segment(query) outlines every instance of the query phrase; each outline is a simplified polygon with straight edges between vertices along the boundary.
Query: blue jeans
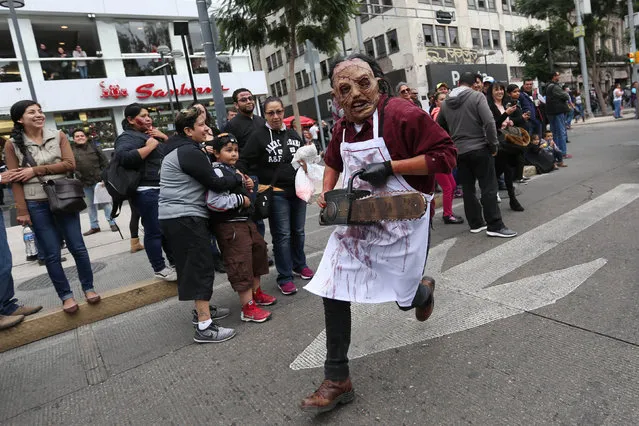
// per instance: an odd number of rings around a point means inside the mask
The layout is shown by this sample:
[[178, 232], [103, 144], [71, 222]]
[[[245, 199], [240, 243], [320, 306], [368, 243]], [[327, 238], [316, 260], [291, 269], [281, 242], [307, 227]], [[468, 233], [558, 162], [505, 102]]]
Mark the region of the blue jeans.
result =
[[12, 268], [12, 256], [8, 243], [4, 219], [4, 217], [0, 211], [0, 315], [10, 315], [18, 308], [17, 301], [14, 297], [14, 284], [11, 272]]
[[172, 259], [172, 253], [161, 231], [158, 213], [159, 189], [150, 189], [145, 191], [137, 192], [135, 198], [132, 200], [141, 217], [142, 224], [144, 228], [144, 247], [154, 272], [162, 271], [166, 266], [165, 260], [162, 253], [163, 248], [166, 253], [169, 263], [173, 264]]
[[78, 71], [81, 79], [85, 79], [88, 78], [88, 66], [77, 66]]
[[553, 139], [557, 146], [562, 152], [563, 156], [567, 154], [567, 146], [566, 142], [567, 138], [566, 128], [565, 127], [564, 114], [558, 114], [554, 115], [548, 115], [550, 126], [550, 128], [553, 135]]
[[54, 215], [50, 210], [48, 201], [26, 201], [36, 237], [38, 241], [38, 247], [43, 253], [47, 271], [59, 297], [63, 301], [73, 297], [69, 282], [62, 267], [61, 260], [60, 233], [61, 232], [67, 244], [68, 249], [74, 258], [83, 292], [94, 291], [93, 274], [88, 253], [83, 240], [80, 222], [79, 213], [59, 213]]
[[[85, 186], [84, 189], [85, 196], [87, 199], [88, 210], [90, 222], [91, 229], [98, 229], [100, 228], [97, 215], [97, 207], [94, 203], [94, 194], [95, 186]], [[100, 205], [103, 210], [109, 225], [115, 225], [115, 221], [111, 220], [110, 218], [112, 210], [112, 206], [109, 202], [108, 204], [102, 204]]]
[[613, 101], [614, 113], [614, 117], [617, 118], [621, 118], [621, 107], [622, 101], [620, 100], [616, 101]]
[[306, 209], [306, 203], [295, 195], [287, 196], [275, 192], [270, 202], [269, 226], [272, 235], [273, 247], [276, 268], [278, 272], [277, 282], [279, 286], [293, 280], [293, 271], [299, 271], [307, 266], [304, 250]]

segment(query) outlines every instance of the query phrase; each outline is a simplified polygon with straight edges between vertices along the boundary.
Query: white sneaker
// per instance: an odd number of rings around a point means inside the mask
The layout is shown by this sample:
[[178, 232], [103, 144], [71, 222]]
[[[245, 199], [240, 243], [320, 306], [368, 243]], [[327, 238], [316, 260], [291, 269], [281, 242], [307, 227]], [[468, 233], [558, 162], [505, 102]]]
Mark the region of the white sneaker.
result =
[[500, 196], [498, 192], [497, 194], [497, 203], [501, 203], [502, 201]]
[[154, 275], [157, 279], [158, 278], [162, 279], [166, 281], [177, 281], [177, 274], [175, 270], [167, 266], [161, 271], [157, 272], [156, 271]]

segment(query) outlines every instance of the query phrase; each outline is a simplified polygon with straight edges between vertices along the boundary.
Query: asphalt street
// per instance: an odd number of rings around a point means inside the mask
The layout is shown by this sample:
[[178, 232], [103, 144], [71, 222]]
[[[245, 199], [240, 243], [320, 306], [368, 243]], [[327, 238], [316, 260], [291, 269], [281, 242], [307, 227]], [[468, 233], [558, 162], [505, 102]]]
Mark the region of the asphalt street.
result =
[[[511, 241], [470, 234], [466, 225], [444, 225], [440, 215], [435, 219], [428, 270], [438, 278], [435, 311], [427, 323], [416, 323], [412, 312], [401, 312], [392, 304], [354, 306], [351, 372], [357, 396], [354, 402], [317, 418], [301, 412], [296, 405], [322, 381], [323, 317], [321, 299], [303, 290], [289, 297], [276, 294], [274, 272], [263, 280], [264, 290], [278, 296], [271, 321], [261, 324], [240, 322], [238, 300], [223, 275], [215, 279], [214, 303], [232, 308], [232, 315], [220, 323], [238, 329], [236, 338], [221, 344], [198, 345], [192, 341], [191, 304], [171, 299], [0, 354], [0, 421], [4, 424], [241, 424], [245, 425], [314, 424], [390, 425], [457, 424], [506, 425], [520, 424], [639, 425], [639, 315], [637, 305], [639, 266], [639, 152], [638, 121], [630, 120], [575, 127], [570, 133], [568, 168], [537, 177], [518, 188], [525, 213], [513, 212], [502, 202], [503, 221], [521, 235]], [[308, 207], [306, 249], [309, 266], [316, 268], [331, 229], [318, 227], [317, 207]], [[101, 259], [106, 272], [115, 276], [118, 263], [129, 272], [145, 264], [145, 257], [120, 254]], [[454, 212], [463, 215], [463, 206], [458, 205]]]

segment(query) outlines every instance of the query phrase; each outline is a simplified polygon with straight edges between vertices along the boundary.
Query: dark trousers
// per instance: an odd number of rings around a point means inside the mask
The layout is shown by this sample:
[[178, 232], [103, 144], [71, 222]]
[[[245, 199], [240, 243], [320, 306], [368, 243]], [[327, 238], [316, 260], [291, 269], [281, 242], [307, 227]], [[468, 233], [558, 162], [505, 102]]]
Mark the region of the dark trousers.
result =
[[131, 238], [139, 238], [139, 226], [140, 216], [139, 212], [132, 201], [130, 204], [131, 214], [129, 226]]
[[[521, 162], [519, 153], [512, 153], [500, 150], [494, 160], [495, 162], [495, 166], [496, 174], [499, 175], [503, 174], [508, 194], [511, 201], [516, 199], [514, 187], [514, 179], [517, 179], [516, 175], [519, 171], [520, 163], [523, 164], [523, 157]], [[523, 166], [521, 166], [521, 171], [523, 176]]]
[[158, 212], [159, 189], [150, 189], [141, 192], [137, 192], [133, 201], [138, 212], [139, 212], [144, 228], [144, 245], [147, 256], [154, 272], [162, 271], [166, 266], [165, 260], [162, 254], [162, 248], [166, 254], [169, 264], [174, 264], [173, 253], [170, 246], [164, 237], [160, 228]]
[[[463, 191], [464, 209], [469, 225], [472, 229], [481, 227], [486, 222], [489, 231], [498, 231], [504, 227], [497, 201], [497, 193], [498, 187], [495, 170], [494, 160], [488, 148], [459, 155], [457, 163], [458, 167], [458, 180], [462, 185]], [[476, 195], [476, 181], [479, 181], [481, 193], [481, 205]]]
[[4, 217], [0, 211], [0, 315], [11, 315], [19, 306], [15, 297], [14, 290], [14, 283], [11, 272], [12, 268], [12, 255], [8, 244], [6, 230], [4, 221]]
[[[342, 381], [349, 377], [348, 352], [351, 339], [351, 315], [350, 302], [343, 301], [327, 298], [323, 298], [325, 317], [327, 356], [324, 367], [324, 371], [325, 379], [336, 381]], [[410, 307], [400, 307], [401, 310], [406, 311], [419, 306], [424, 306], [429, 300], [432, 294], [429, 288], [420, 284], [417, 289], [416, 294]]]

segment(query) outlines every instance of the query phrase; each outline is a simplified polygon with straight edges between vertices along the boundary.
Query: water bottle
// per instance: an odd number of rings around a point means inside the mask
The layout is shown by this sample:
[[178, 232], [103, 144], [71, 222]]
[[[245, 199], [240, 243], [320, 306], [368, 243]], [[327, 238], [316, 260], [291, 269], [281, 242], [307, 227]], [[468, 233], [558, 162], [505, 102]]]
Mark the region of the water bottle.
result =
[[38, 250], [35, 241], [35, 234], [32, 229], [28, 224], [23, 227], [23, 239], [25, 244], [25, 248], [26, 256], [27, 261], [32, 261], [37, 260]]

